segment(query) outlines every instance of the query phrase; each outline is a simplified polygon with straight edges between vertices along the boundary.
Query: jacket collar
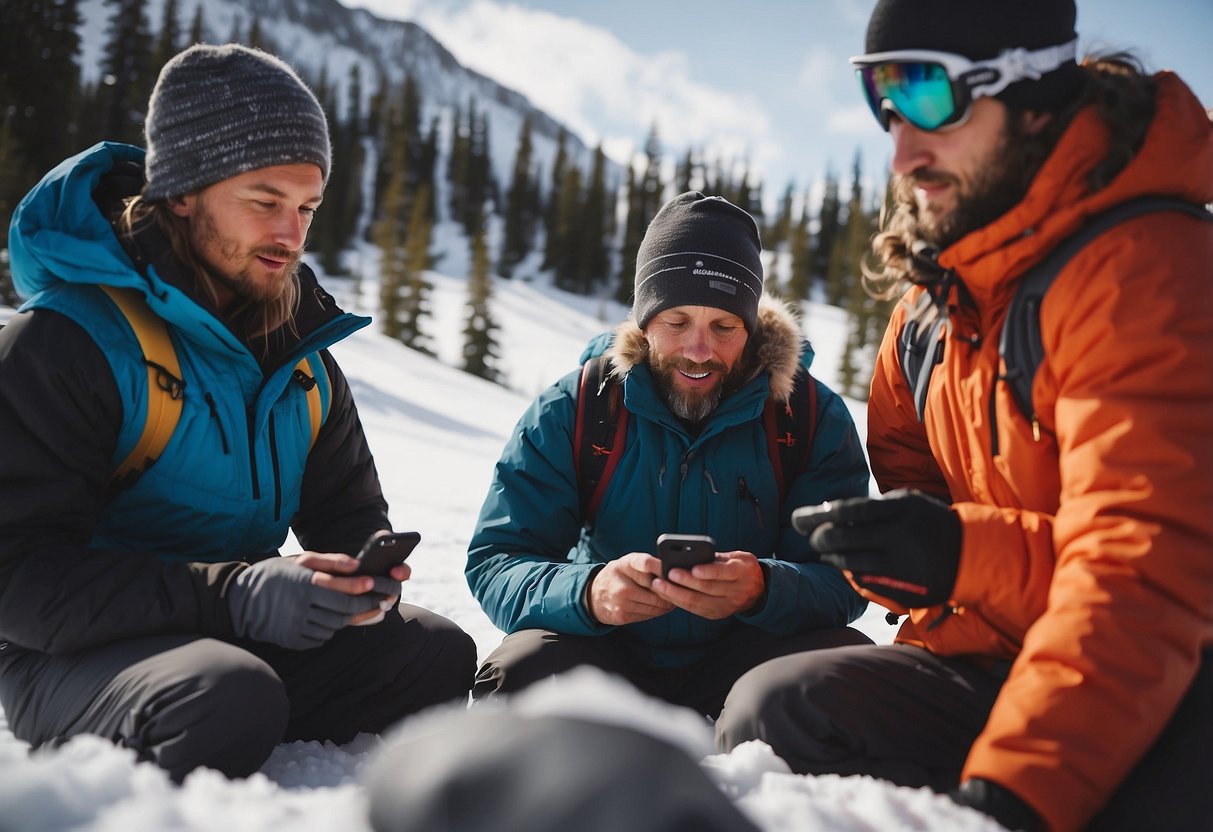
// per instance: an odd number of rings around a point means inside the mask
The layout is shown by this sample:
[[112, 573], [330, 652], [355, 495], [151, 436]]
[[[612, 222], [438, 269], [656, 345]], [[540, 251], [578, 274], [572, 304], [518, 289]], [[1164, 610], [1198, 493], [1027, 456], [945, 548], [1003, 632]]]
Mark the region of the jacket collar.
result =
[[[765, 372], [769, 375], [770, 394], [778, 401], [786, 401], [792, 392], [796, 370], [801, 363], [802, 350], [806, 351], [805, 362], [811, 360], [811, 353], [800, 332], [798, 320], [791, 308], [767, 293], [760, 300], [756, 328], [750, 336], [740, 361], [746, 362], [747, 370], [745, 377], [747, 382]], [[606, 354], [611, 364], [611, 373], [622, 380], [636, 365], [647, 364], [649, 349], [647, 338], [630, 317], [615, 329], [613, 341]]]

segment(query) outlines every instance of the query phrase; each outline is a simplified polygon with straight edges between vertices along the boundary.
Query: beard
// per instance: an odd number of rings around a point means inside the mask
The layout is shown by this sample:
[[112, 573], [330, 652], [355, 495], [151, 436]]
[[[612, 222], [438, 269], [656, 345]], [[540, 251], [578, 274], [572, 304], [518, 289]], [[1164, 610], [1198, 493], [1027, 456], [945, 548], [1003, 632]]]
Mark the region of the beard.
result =
[[1021, 149], [1026, 133], [1015, 119], [1009, 119], [1007, 129], [992, 156], [973, 176], [965, 180], [954, 174], [923, 168], [901, 177], [896, 189], [900, 199], [914, 200], [912, 188], [917, 184], [947, 184], [952, 186], [957, 196], [955, 208], [941, 216], [916, 210], [917, 236], [941, 251], [968, 234], [993, 222], [1017, 205], [1025, 196], [1035, 169]]
[[[272, 303], [282, 297], [295, 279], [303, 254], [303, 250], [293, 251], [280, 246], [265, 246], [243, 249], [238, 241], [224, 236], [204, 202], [200, 198], [198, 211], [190, 225], [191, 246], [209, 277], [244, 302], [254, 304]], [[253, 269], [265, 269], [258, 260], [259, 255], [286, 261], [277, 279], [258, 279]]]
[[[731, 370], [718, 361], [696, 362], [683, 358], [662, 356], [650, 347], [650, 366], [659, 394], [674, 415], [687, 422], [698, 423], [710, 416], [725, 397], [738, 389], [743, 381], [743, 367], [746, 361], [738, 359]], [[718, 381], [712, 389], [701, 391], [686, 391], [679, 388], [675, 379], [678, 372], [695, 375], [707, 372], [718, 373]]]

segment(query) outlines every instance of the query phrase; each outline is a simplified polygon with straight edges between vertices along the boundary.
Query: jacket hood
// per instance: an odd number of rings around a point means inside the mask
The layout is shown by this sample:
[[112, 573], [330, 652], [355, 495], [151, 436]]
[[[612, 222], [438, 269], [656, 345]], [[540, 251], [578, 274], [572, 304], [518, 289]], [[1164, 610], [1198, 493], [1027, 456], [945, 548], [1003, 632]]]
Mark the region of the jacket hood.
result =
[[[798, 319], [792, 308], [768, 294], [764, 294], [760, 299], [756, 326], [747, 343], [741, 360], [748, 363], [747, 381], [765, 371], [770, 375], [770, 393], [777, 401], [786, 401], [792, 392], [796, 370], [802, 363], [808, 369], [813, 357], [812, 348], [800, 333]], [[647, 361], [649, 354], [648, 341], [633, 319], [628, 318], [615, 329], [612, 342], [605, 352], [612, 365], [611, 373], [622, 380], [634, 367]]]
[[117, 238], [110, 222], [94, 201], [93, 195], [103, 177], [123, 163], [132, 162], [142, 166], [145, 151], [134, 146], [103, 142], [64, 161], [49, 172], [24, 198], [14, 212], [9, 234], [9, 246], [14, 287], [22, 297], [28, 298], [51, 286], [62, 282], [134, 287], [146, 283]]
[[1163, 72], [1155, 76], [1157, 86], [1155, 115], [1139, 150], [1127, 167], [1105, 188], [1091, 192], [1085, 177], [1106, 156], [1110, 132], [1092, 107], [1078, 113], [1038, 173], [1023, 200], [996, 221], [964, 237], [940, 255], [940, 265], [957, 271], [979, 303], [1007, 299], [1014, 290], [1013, 278], [1025, 272], [1091, 217], [1114, 205], [1136, 197], [1150, 195], [1176, 196], [1198, 204], [1213, 202], [1213, 127], [1203, 106], [1184, 82], [1173, 73]]

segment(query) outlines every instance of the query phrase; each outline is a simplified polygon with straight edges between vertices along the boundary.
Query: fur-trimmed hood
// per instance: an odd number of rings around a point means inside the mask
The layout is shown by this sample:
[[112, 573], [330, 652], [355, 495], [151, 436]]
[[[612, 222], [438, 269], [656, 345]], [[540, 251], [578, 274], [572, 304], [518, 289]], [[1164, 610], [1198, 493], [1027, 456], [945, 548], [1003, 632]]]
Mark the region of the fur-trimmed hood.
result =
[[[745, 377], [748, 381], [764, 371], [770, 374], [770, 393], [777, 401], [786, 401], [792, 392], [796, 370], [800, 363], [803, 338], [799, 328], [798, 316], [790, 306], [765, 293], [759, 301], [757, 324], [747, 343], [741, 359], [749, 367]], [[649, 344], [642, 331], [630, 317], [615, 328], [613, 341], [606, 354], [611, 364], [611, 373], [621, 379], [635, 366], [648, 360]]]

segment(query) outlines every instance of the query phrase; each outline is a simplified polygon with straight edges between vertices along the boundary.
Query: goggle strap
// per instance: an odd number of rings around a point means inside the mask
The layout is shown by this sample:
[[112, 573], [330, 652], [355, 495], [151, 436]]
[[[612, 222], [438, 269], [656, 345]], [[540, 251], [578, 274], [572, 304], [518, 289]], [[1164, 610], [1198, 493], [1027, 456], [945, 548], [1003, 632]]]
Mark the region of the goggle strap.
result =
[[1006, 50], [995, 59], [976, 63], [968, 75], [984, 68], [996, 69], [999, 75], [988, 82], [973, 84], [970, 88], [974, 98], [982, 96], [994, 96], [1013, 83], [1023, 80], [1035, 80], [1073, 60], [1077, 53], [1077, 38], [1069, 42], [1032, 51], [1022, 48]]

